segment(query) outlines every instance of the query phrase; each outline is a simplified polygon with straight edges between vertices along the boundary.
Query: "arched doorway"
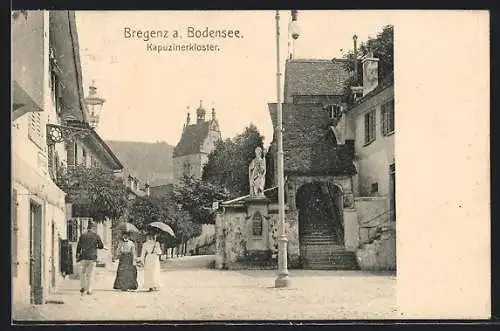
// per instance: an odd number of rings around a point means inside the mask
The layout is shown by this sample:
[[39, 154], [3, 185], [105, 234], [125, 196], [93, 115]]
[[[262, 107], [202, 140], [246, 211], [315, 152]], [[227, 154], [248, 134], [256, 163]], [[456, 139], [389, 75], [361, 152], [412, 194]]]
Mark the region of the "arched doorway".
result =
[[342, 191], [338, 186], [327, 182], [314, 182], [302, 185], [298, 190], [296, 196], [296, 205], [298, 210], [299, 230], [299, 237], [300, 253], [304, 268], [325, 268], [332, 263], [331, 257], [333, 253], [344, 248], [344, 232], [342, 212]]

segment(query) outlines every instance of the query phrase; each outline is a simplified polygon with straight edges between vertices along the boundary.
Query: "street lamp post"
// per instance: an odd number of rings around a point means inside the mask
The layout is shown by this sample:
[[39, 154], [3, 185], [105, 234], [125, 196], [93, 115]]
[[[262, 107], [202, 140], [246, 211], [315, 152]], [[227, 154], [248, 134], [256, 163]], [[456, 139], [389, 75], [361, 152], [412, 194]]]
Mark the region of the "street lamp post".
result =
[[[285, 218], [284, 191], [284, 180], [283, 139], [282, 116], [281, 89], [280, 50], [280, 19], [279, 10], [276, 10], [276, 39], [277, 61], [277, 140], [278, 149], [277, 154], [277, 166], [278, 188], [279, 220], [278, 256], [278, 276], [275, 282], [275, 288], [288, 287], [290, 284], [290, 280], [287, 265], [287, 244], [288, 240], [286, 235]], [[296, 24], [296, 11], [292, 10], [292, 20], [289, 31], [294, 39], [298, 39], [299, 33], [298, 27]]]

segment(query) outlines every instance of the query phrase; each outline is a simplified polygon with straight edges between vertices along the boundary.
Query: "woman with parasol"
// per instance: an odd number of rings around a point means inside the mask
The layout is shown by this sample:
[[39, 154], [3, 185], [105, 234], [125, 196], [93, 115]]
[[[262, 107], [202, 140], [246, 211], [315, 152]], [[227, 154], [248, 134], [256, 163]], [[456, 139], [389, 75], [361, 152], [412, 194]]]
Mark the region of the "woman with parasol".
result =
[[158, 233], [165, 233], [173, 237], [175, 237], [173, 230], [166, 223], [156, 221], [148, 224], [149, 233], [147, 235], [147, 239], [142, 248], [141, 257], [141, 261], [144, 266], [144, 282], [143, 286], [151, 291], [157, 291], [160, 287], [160, 257], [162, 254], [162, 250], [160, 244], [157, 240]]
[[159, 258], [162, 253], [160, 243], [156, 239], [156, 234], [151, 231], [146, 235], [146, 241], [143, 245], [141, 255], [141, 261], [144, 266], [144, 282], [143, 286], [151, 291], [157, 291], [161, 287], [160, 280], [160, 262]]

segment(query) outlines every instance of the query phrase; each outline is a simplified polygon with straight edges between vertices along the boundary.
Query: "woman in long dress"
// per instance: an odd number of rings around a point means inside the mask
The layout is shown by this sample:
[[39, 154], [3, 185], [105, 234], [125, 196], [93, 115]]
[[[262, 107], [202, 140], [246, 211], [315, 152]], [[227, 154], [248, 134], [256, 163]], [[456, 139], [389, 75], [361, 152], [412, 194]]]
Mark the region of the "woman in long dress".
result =
[[159, 290], [160, 286], [160, 262], [159, 258], [162, 253], [161, 247], [159, 242], [158, 242], [153, 234], [148, 234], [146, 238], [146, 242], [142, 245], [141, 260], [144, 266], [144, 282], [143, 286], [151, 291], [155, 291]]
[[123, 233], [122, 240], [119, 244], [117, 250], [117, 254], [119, 257], [119, 263], [113, 288], [115, 289], [119, 289], [123, 291], [131, 290], [135, 290], [138, 288], [137, 277], [137, 272], [136, 261], [137, 257], [135, 243], [131, 240], [128, 233]]

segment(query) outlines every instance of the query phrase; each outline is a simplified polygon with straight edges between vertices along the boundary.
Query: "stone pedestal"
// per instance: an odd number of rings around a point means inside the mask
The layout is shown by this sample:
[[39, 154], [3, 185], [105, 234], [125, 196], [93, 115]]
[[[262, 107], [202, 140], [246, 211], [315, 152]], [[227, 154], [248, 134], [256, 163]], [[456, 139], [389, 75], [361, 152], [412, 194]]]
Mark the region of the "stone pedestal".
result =
[[269, 241], [269, 223], [268, 206], [269, 200], [265, 197], [252, 197], [247, 199], [246, 204], [247, 213], [246, 220], [246, 224], [245, 228], [248, 235], [246, 250], [254, 255], [263, 255], [258, 252], [267, 252], [271, 249]]

